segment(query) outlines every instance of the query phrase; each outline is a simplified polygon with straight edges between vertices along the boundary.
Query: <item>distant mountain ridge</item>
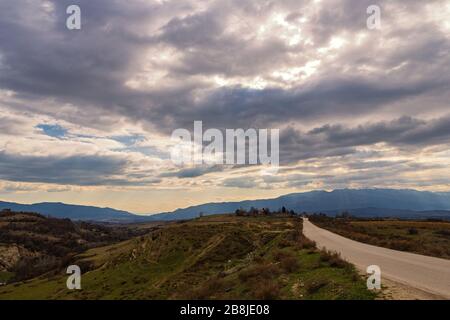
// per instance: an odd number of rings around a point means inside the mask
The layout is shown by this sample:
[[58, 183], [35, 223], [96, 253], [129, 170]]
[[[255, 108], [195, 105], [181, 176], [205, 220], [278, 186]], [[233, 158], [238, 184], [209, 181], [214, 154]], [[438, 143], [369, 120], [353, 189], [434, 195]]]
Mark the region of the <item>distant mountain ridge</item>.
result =
[[33, 204], [21, 204], [9, 202], [0, 202], [0, 210], [5, 209], [11, 209], [12, 211], [33, 212], [51, 216], [57, 218], [68, 218], [72, 220], [79, 220], [103, 222], [128, 222], [141, 219], [140, 216], [128, 212], [109, 208], [102, 208], [91, 206], [73, 205], [61, 203], [47, 203], [49, 202]]
[[315, 191], [289, 194], [273, 199], [249, 200], [236, 202], [208, 203], [175, 210], [175, 211], [152, 215], [137, 215], [126, 211], [88, 206], [70, 205], [59, 203], [41, 203], [28, 205], [6, 202], [0, 202], [0, 210], [8, 208], [17, 211], [29, 211], [60, 218], [69, 218], [73, 220], [83, 220], [103, 222], [133, 222], [183, 220], [197, 218], [201, 212], [205, 215], [231, 213], [240, 208], [247, 209], [254, 208], [268, 208], [272, 210], [276, 210], [284, 206], [297, 212], [322, 212], [332, 215], [347, 211], [357, 216], [374, 217], [389, 216], [405, 218], [416, 218], [441, 217], [450, 219], [450, 193], [431, 192], [412, 190], [382, 189], [340, 189], [332, 191]]
[[440, 216], [444, 215], [450, 217], [450, 210], [448, 214], [444, 212], [450, 209], [450, 193], [440, 193], [412, 190], [382, 189], [340, 189], [332, 191], [315, 191], [290, 194], [273, 199], [253, 200], [235, 202], [213, 203], [209, 203], [177, 210], [153, 216], [155, 219], [166, 220], [191, 219], [198, 216], [200, 212], [206, 215], [234, 212], [235, 210], [240, 208], [248, 210], [252, 207], [261, 208], [268, 208], [271, 210], [276, 210], [284, 206], [297, 212], [322, 212], [332, 214], [348, 211], [353, 212], [358, 215], [367, 216], [390, 216], [381, 214], [384, 210], [390, 213], [396, 213], [405, 216], [423, 217], [426, 214], [419, 212], [432, 211], [444, 211], [439, 214]]

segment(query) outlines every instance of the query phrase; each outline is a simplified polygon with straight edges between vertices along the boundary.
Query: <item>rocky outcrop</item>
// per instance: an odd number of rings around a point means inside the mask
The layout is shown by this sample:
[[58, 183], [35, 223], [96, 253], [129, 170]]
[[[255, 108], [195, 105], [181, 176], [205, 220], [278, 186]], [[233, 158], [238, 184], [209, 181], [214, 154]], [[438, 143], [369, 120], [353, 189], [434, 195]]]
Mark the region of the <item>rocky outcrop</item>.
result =
[[0, 271], [7, 271], [12, 269], [18, 262], [21, 258], [26, 257], [31, 257], [36, 255], [24, 248], [17, 245], [0, 245]]

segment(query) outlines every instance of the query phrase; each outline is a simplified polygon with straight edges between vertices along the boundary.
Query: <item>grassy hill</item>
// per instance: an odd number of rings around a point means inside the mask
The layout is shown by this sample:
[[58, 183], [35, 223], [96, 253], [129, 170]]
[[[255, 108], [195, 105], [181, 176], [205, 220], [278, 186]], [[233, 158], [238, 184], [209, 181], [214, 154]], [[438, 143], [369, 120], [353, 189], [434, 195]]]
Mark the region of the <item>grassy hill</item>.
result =
[[46, 217], [36, 213], [5, 211], [0, 211], [0, 283], [13, 280], [25, 280], [51, 271], [54, 272], [71, 262], [74, 256], [92, 248], [123, 241], [146, 232], [145, 230], [139, 230], [123, 226], [106, 226], [83, 222], [73, 222], [68, 219], [59, 219]]
[[92, 249], [78, 256], [76, 262], [82, 269], [82, 290], [70, 291], [66, 289], [66, 274], [44, 276], [18, 284], [0, 287], [0, 299], [372, 299], [375, 295], [366, 289], [365, 282], [350, 265], [335, 255], [317, 250], [314, 243], [303, 237], [301, 218], [214, 216], [167, 225], [156, 231], [118, 244]]

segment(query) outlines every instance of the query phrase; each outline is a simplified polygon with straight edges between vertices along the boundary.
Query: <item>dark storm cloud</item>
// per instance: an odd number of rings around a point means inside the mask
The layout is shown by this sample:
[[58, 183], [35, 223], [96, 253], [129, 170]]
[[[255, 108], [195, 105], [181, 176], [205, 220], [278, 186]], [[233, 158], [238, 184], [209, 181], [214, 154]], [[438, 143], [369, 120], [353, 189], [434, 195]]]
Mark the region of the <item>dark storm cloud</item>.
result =
[[[238, 88], [228, 88], [215, 91], [202, 104], [176, 109], [175, 105], [171, 110], [179, 117], [168, 119], [178, 121], [181, 128], [193, 123], [197, 119], [202, 119], [206, 126], [221, 128], [225, 126], [231, 127], [249, 127], [253, 126], [265, 128], [271, 125], [279, 125], [297, 119], [301, 120], [316, 119], [326, 115], [359, 115], [370, 112], [386, 103], [417, 95], [430, 89], [430, 83], [422, 83], [414, 86], [390, 85], [367, 82], [363, 79], [326, 79], [316, 84], [302, 88], [289, 90], [277, 89], [269, 89], [261, 90]], [[162, 119], [159, 123], [164, 124], [168, 110], [166, 105], [156, 110], [152, 110], [153, 118]]]
[[117, 178], [120, 174], [124, 174], [127, 164], [126, 160], [118, 158], [102, 156], [81, 156], [59, 157], [59, 158], [48, 156], [44, 157], [34, 156], [30, 156], [10, 155], [0, 151], [0, 179], [4, 180], [20, 182], [38, 182], [86, 186], [107, 185], [139, 185], [139, 182], [133, 182], [126, 178]]
[[383, 186], [387, 186], [395, 184], [401, 185], [404, 184], [413, 184], [417, 186], [433, 185], [432, 180], [436, 184], [447, 184], [450, 180], [449, 178], [445, 177], [441, 179], [438, 178], [425, 176], [425, 180], [423, 177], [407, 177], [407, 174], [419, 172], [424, 172], [425, 170], [440, 169], [444, 169], [446, 166], [431, 164], [420, 164], [410, 162], [412, 163], [407, 163], [390, 166], [373, 167], [368, 170], [353, 170], [347, 173], [341, 175], [329, 177], [322, 180], [323, 183], [334, 188], [338, 188], [352, 184], [357, 184], [363, 187], [370, 187], [374, 185]]
[[186, 178], [193, 178], [202, 176], [206, 174], [215, 172], [219, 172], [223, 171], [224, 168], [221, 166], [205, 166], [201, 167], [198, 167], [183, 169], [173, 172], [167, 172], [160, 175], [160, 177], [176, 177], [181, 179]]
[[[170, 45], [183, 52], [183, 57], [178, 65], [170, 70], [179, 76], [192, 75], [207, 75], [218, 74], [230, 76], [243, 75], [256, 75], [266, 68], [273, 68], [276, 61], [286, 63], [288, 58], [287, 53], [298, 49], [290, 48], [280, 39], [275, 37], [261, 43], [253, 38], [247, 39], [226, 34], [225, 30], [230, 27], [227, 23], [228, 18], [242, 14], [242, 7], [249, 5], [253, 11], [247, 10], [250, 15], [255, 15], [268, 9], [259, 8], [250, 1], [243, 5], [232, 1], [228, 3], [218, 3], [207, 11], [181, 18], [176, 17], [161, 28], [162, 33], [157, 40]], [[258, 27], [245, 22], [246, 16], [238, 19], [243, 25], [243, 34], [250, 28]]]
[[[98, 1], [52, 1], [55, 10], [46, 15], [38, 2], [32, 4], [21, 1], [3, 1], [0, 5], [0, 54], [2, 62], [0, 66], [0, 87], [17, 92], [24, 100], [24, 108], [28, 107], [26, 102], [50, 97], [60, 103], [71, 103], [83, 109], [85, 115], [108, 111], [110, 118], [117, 114], [126, 113], [127, 103], [136, 103], [145, 94], [133, 92], [125, 87], [123, 83], [144, 46], [144, 41], [134, 36], [133, 29], [138, 27], [134, 19], [152, 18], [152, 6], [125, 5], [121, 1]], [[82, 30], [71, 32], [65, 28], [66, 9], [69, 4], [79, 4], [82, 8]], [[35, 112], [47, 113], [58, 112], [50, 104]], [[78, 120], [83, 124], [100, 120], [85, 116]], [[42, 18], [36, 21], [32, 14]]]
[[[262, 42], [223, 33], [232, 14], [250, 17], [249, 22], [257, 22], [258, 15], [264, 16], [280, 8], [296, 13], [308, 2], [283, 1], [262, 5], [255, 1], [222, 3], [216, 3], [200, 13], [176, 16], [182, 5], [174, 6], [173, 16], [152, 34], [146, 33], [145, 23], [170, 10], [170, 5], [134, 3], [103, 1], [52, 1], [55, 7], [54, 12], [48, 16], [47, 30], [23, 20], [33, 12], [24, 11], [20, 1], [5, 1], [0, 8], [0, 51], [3, 63], [0, 78], [0, 86], [17, 92], [28, 99], [52, 97], [62, 102], [72, 103], [88, 114], [102, 114], [101, 120], [113, 122], [114, 115], [126, 116], [135, 121], [147, 122], [165, 132], [190, 124], [193, 120], [202, 119], [207, 125], [215, 127], [246, 127], [257, 126], [268, 127], [289, 121], [300, 121], [342, 115], [371, 113], [385, 104], [431, 92], [448, 81], [441, 79], [418, 78], [413, 80], [357, 75], [335, 75], [325, 74], [306, 86], [281, 89], [252, 90], [237, 86], [213, 90], [203, 82], [187, 81], [184, 87], [154, 88], [144, 91], [130, 89], [123, 84], [137, 69], [144, 49], [162, 42], [177, 48], [182, 56], [178, 64], [168, 66], [169, 76], [181, 77], [180, 72], [189, 75], [201, 75], [220, 74], [230, 76], [259, 73], [281, 65], [294, 66], [299, 62], [292, 62], [292, 53], [302, 53], [302, 48], [288, 48], [276, 34]], [[314, 20], [305, 27], [318, 45], [340, 30], [354, 31], [365, 27], [365, 10], [370, 1], [334, 1], [313, 16]], [[415, 41], [415, 49], [391, 58], [400, 62], [412, 55], [427, 57], [423, 50], [442, 51], [448, 44], [440, 33], [427, 30], [427, 41]], [[74, 2], [83, 8], [83, 30], [71, 33], [65, 29], [65, 8]], [[87, 124], [99, 118], [86, 116], [72, 120]], [[195, 93], [200, 89], [208, 92], [204, 99], [198, 100]], [[358, 64], [358, 57], [346, 56], [354, 64]], [[53, 111], [49, 108], [39, 111], [47, 114]], [[394, 54], [387, 50], [384, 54], [388, 57]], [[188, 1], [183, 7], [190, 8]]]
[[287, 128], [281, 132], [280, 141], [280, 149], [282, 153], [280, 156], [282, 162], [294, 162], [303, 159], [322, 157], [327, 157], [349, 155], [357, 152], [356, 146], [366, 146], [381, 143], [386, 143], [395, 146], [411, 148], [423, 147], [442, 144], [446, 144], [450, 142], [450, 116], [437, 119], [427, 120], [421, 120], [410, 117], [404, 117], [390, 121], [385, 121], [374, 123], [369, 123], [355, 127], [349, 127], [341, 124], [329, 125], [325, 125], [306, 132], [302, 132], [292, 128]]
[[308, 132], [308, 136], [322, 138], [330, 144], [338, 146], [349, 146], [368, 145], [381, 142], [414, 146], [429, 145], [449, 142], [450, 138], [450, 116], [431, 120], [421, 120], [410, 117], [404, 117], [387, 122], [385, 121], [372, 124], [363, 125], [353, 128], [347, 128], [341, 125], [326, 125], [312, 130]]
[[[223, 182], [224, 186], [243, 188], [264, 188], [268, 189], [291, 188], [299, 188], [307, 186], [312, 183], [319, 183], [332, 188], [340, 188], [348, 186], [355, 183], [364, 187], [373, 187], [373, 185], [387, 186], [398, 183], [403, 184], [414, 183], [421, 186], [430, 185], [431, 180], [446, 184], [450, 179], [446, 178], [438, 179], [430, 178], [430, 181], [415, 181], [402, 177], [404, 174], [436, 169], [446, 169], [446, 164], [440, 164], [415, 163], [409, 160], [399, 161], [376, 161], [354, 162], [348, 159], [342, 159], [339, 163], [339, 167], [349, 169], [348, 171], [338, 175], [323, 173], [332, 171], [333, 167], [327, 165], [323, 167], [305, 167], [300, 169], [305, 173], [300, 174], [296, 173], [271, 176], [263, 176], [259, 179], [251, 177], [244, 177], [228, 179]], [[285, 170], [280, 170], [284, 173], [288, 172]]]
[[[13, 102], [4, 103], [9, 109], [29, 112], [30, 116], [44, 114], [84, 127], [104, 125], [113, 131], [121, 120], [130, 124], [143, 123], [147, 129], [169, 134], [176, 128], [191, 128], [194, 120], [202, 120], [205, 128], [281, 128], [281, 162], [286, 163], [309, 159], [346, 156], [365, 157], [357, 147], [380, 143], [410, 149], [448, 143], [450, 135], [448, 111], [450, 75], [450, 45], [448, 34], [440, 29], [440, 20], [424, 22], [418, 18], [425, 9], [424, 1], [377, 1], [383, 9], [383, 31], [368, 32], [370, 41], [360, 46], [355, 44], [358, 32], [366, 31], [366, 9], [373, 1], [333, 0], [319, 6], [310, 1], [286, 0], [273, 1], [241, 0], [203, 2], [177, 1], [154, 2], [150, 1], [89, 0], [17, 1], [0, 1], [0, 90], [10, 90], [15, 93]], [[83, 185], [119, 185], [152, 183], [138, 174], [128, 176], [134, 183], [116, 175], [126, 176], [127, 161], [111, 157], [77, 156], [66, 158], [10, 155], [0, 150], [0, 178], [5, 180]], [[286, 22], [305, 37], [296, 45], [288, 45], [281, 32], [273, 32], [260, 39], [252, 33], [266, 23], [272, 23], [272, 13], [279, 13]], [[322, 65], [310, 78], [300, 83], [277, 79], [272, 72], [279, 70], [292, 70], [320, 57]], [[82, 30], [73, 32], [65, 28], [66, 7], [78, 3], [82, 9]], [[164, 74], [153, 86], [133, 88], [125, 84], [137, 74], [144, 73], [144, 78], [160, 68]], [[162, 177], [192, 178], [220, 171], [216, 168], [194, 168], [159, 174]], [[329, 45], [334, 36], [343, 36], [349, 42], [339, 51], [319, 57], [318, 49]], [[0, 134], [20, 134], [20, 123], [16, 124], [14, 119], [4, 116], [0, 120]], [[167, 47], [175, 52], [173, 60], [145, 64]], [[252, 89], [248, 79], [257, 75], [270, 81], [264, 89]], [[149, 155], [158, 154], [152, 148], [144, 149], [125, 139], [126, 151], [137, 151]], [[228, 186], [251, 186], [247, 181], [231, 180], [223, 182]], [[212, 80], [216, 75], [231, 81], [221, 88]], [[415, 24], [395, 25], [396, 20], [417, 20]], [[300, 186], [310, 180], [306, 177], [289, 182]], [[428, 7], [444, 5], [445, 1], [427, 1]], [[421, 120], [418, 114], [433, 114], [434, 120]], [[378, 122], [365, 123], [370, 116], [377, 116]], [[351, 124], [338, 124], [345, 118], [353, 120]], [[306, 14], [309, 20], [302, 24], [298, 23]], [[73, 111], [67, 112], [62, 106], [72, 106]], [[317, 128], [303, 131], [302, 125]]]

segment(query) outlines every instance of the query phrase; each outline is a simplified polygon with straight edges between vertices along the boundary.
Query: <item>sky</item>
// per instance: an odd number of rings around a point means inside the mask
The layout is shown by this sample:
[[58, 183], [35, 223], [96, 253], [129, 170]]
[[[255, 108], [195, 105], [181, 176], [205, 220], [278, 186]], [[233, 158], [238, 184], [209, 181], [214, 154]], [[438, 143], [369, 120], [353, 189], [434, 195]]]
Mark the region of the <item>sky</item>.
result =
[[[27, 203], [50, 201], [111, 207], [144, 214], [161, 212], [203, 203], [275, 197], [286, 193], [343, 188], [406, 188], [435, 191], [450, 191], [450, 2], [443, 0], [321, 0], [129, 0], [2, 0], [0, 4], [0, 200]], [[193, 129], [193, 121], [202, 121], [205, 128], [280, 129], [280, 167], [277, 174], [262, 174], [259, 166], [205, 165], [176, 166], [170, 157], [172, 131], [179, 128]], [[66, 8], [74, 3], [81, 8], [81, 30], [68, 30]], [[375, 3], [381, 10], [380, 28], [369, 30], [367, 8]]]

